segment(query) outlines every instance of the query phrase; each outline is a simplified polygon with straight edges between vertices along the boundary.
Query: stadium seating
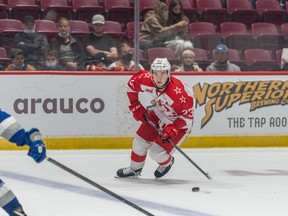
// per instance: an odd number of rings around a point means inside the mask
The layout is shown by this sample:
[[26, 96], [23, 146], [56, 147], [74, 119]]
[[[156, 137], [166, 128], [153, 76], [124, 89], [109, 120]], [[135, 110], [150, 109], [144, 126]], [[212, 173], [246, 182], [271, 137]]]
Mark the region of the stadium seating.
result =
[[196, 23], [191, 23], [189, 24], [189, 28], [190, 36], [193, 42], [195, 48], [201, 48], [207, 50], [213, 50], [220, 42], [221, 44], [221, 34], [216, 32], [215, 26], [211, 23], [207, 22], [194, 22]]
[[4, 1], [0, 0], [0, 19], [5, 19], [6, 17], [6, 13], [7, 5], [2, 2]]
[[283, 47], [284, 43], [284, 38], [282, 34], [278, 32], [278, 30], [275, 24], [271, 23], [268, 23], [260, 22], [258, 23], [253, 23], [251, 27], [252, 35], [255, 40], [256, 44], [255, 43], [256, 47], [266, 49], [275, 51], [277, 49]]
[[272, 56], [270, 51], [265, 49], [249, 49], [245, 50], [245, 59], [246, 63], [248, 66], [248, 70], [255, 71], [268, 71], [279, 70], [279, 66], [277, 64], [275, 60], [273, 60]]
[[228, 13], [231, 17], [232, 21], [236, 22], [240, 22], [245, 24], [249, 29], [251, 25], [251, 24], [258, 21], [258, 14], [256, 10], [257, 9], [253, 9], [250, 1], [248, 0], [240, 0], [242, 1], [236, 0], [227, 0], [227, 11]]
[[4, 47], [0, 47], [0, 64], [3, 65], [3, 64], [6, 65], [11, 62], [11, 58], [8, 57], [6, 50]]
[[206, 50], [201, 48], [193, 48], [192, 50], [194, 51], [195, 55], [195, 60], [198, 64], [199, 66], [202, 70], [206, 70], [207, 67], [210, 63], [211, 65], [212, 60], [210, 59]]
[[45, 34], [48, 38], [50, 38], [54, 36], [56, 36], [56, 35], [58, 32], [55, 22], [50, 20], [45, 20], [41, 19], [43, 20], [35, 20], [35, 31], [39, 33]]
[[[126, 28], [127, 36], [131, 43], [132, 41], [133, 43], [134, 37], [134, 22], [129, 22], [126, 24]], [[140, 31], [143, 24], [143, 22], [140, 22], [139, 25], [139, 31]]]
[[60, 17], [64, 17], [68, 19], [71, 19], [73, 14], [72, 7], [69, 5], [68, 4], [67, 0], [41, 0], [40, 3], [41, 14], [41, 18], [44, 19], [51, 20], [56, 22]]
[[120, 23], [116, 21], [110, 21], [106, 20], [104, 26], [104, 30], [105, 34], [107, 34], [114, 38], [114, 39], [118, 41], [122, 40], [125, 35], [126, 35], [122, 30]]
[[90, 32], [89, 27], [87, 22], [80, 20], [69, 20], [70, 32], [71, 35], [77, 37], [77, 38], [81, 38], [89, 34]]
[[106, 20], [112, 21], [116, 21], [120, 23], [121, 25], [122, 30], [124, 31], [126, 26], [126, 23], [130, 22], [134, 20], [134, 9], [130, 6], [129, 1], [130, 0], [105, 0], [104, 3], [104, 7], [106, 14]]
[[227, 10], [224, 8], [223, 7], [220, 0], [198, 0], [197, 3], [197, 9], [201, 20], [205, 22], [209, 22], [214, 24], [215, 25], [219, 28], [221, 23], [227, 21], [228, 17]]
[[154, 4], [158, 2], [158, 0], [147, 0], [143, 1], [144, 0], [140, 1], [139, 2], [139, 10], [140, 18], [143, 22], [143, 19], [145, 15], [148, 11], [153, 9]]
[[286, 11], [282, 10], [280, 7], [279, 1], [275, 0], [258, 0], [260, 1], [256, 1], [256, 9], [258, 13], [261, 17], [261, 20], [259, 21], [272, 23], [279, 26], [280, 25], [286, 22], [286, 19], [287, 15]]
[[249, 33], [245, 24], [238, 22], [223, 22], [221, 25], [221, 35], [225, 43], [228, 47], [233, 49], [244, 50], [250, 48], [251, 48], [253, 39], [251, 33]]
[[74, 14], [74, 19], [79, 19], [77, 20], [85, 21], [89, 23], [91, 23], [92, 17], [96, 14], [104, 14], [104, 7], [99, 5], [98, 1], [96, 0], [74, 0], [70, 3], [72, 3], [72, 7]]
[[8, 11], [8, 17], [12, 19], [17, 19], [22, 20], [23, 17], [27, 15], [30, 15], [34, 17], [35, 19], [39, 19], [40, 11], [40, 7], [35, 2], [35, 0], [8, 0], [8, 5], [7, 3]]

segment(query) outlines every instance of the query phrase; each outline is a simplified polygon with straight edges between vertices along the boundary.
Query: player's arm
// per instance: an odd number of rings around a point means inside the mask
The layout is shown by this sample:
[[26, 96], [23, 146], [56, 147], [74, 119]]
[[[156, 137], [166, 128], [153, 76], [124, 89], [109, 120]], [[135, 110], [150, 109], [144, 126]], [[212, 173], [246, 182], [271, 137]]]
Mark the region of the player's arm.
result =
[[45, 159], [46, 155], [46, 150], [45, 145], [44, 145], [42, 140], [42, 136], [38, 129], [34, 128], [26, 132], [20, 125], [15, 118], [10, 115], [2, 110], [0, 109], [0, 136], [11, 142], [16, 144], [18, 146], [22, 146], [27, 145], [29, 146], [29, 150], [28, 155], [32, 157], [37, 163], [41, 162]]
[[133, 116], [136, 121], [140, 121], [145, 122], [144, 115], [148, 115], [148, 113], [146, 109], [144, 107], [139, 100], [139, 92], [143, 91], [142, 90], [141, 87], [140, 82], [142, 75], [142, 71], [141, 71], [130, 77], [132, 78], [128, 81], [127, 88], [127, 95], [130, 102], [130, 106], [129, 107], [130, 110], [133, 114]]

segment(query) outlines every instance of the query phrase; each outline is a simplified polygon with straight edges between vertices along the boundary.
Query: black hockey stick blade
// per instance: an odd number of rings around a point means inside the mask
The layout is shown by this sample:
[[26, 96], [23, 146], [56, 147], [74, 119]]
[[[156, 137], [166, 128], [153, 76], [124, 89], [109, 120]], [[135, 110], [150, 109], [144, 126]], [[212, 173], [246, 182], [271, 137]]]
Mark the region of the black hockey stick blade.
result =
[[[177, 150], [191, 163], [207, 178], [210, 180], [212, 180], [211, 176], [207, 173], [202, 170], [190, 157], [188, 157], [186, 153], [179, 147], [169, 138], [168, 139], [169, 143]], [[148, 116], [144, 114], [144, 116], [143, 116], [146, 121], [161, 135], [162, 135], [162, 131], [150, 120]]]
[[46, 157], [47, 160], [51, 163], [59, 167], [73, 175], [88, 183], [97, 188], [108, 194], [117, 199], [125, 203], [131, 207], [139, 211], [148, 216], [156, 216], [138, 206], [122, 197], [109, 190], [93, 181], [74, 171], [66, 166], [55, 160], [50, 157]]

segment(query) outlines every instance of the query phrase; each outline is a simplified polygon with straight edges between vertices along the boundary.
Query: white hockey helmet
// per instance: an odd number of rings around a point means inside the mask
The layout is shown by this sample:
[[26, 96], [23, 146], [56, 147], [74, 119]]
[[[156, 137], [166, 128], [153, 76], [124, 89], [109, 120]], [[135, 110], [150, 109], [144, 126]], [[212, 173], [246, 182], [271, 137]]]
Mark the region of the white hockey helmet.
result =
[[168, 58], [157, 58], [152, 62], [150, 70], [152, 74], [153, 72], [154, 71], [161, 71], [166, 70], [169, 76], [170, 76], [171, 66], [167, 59]]

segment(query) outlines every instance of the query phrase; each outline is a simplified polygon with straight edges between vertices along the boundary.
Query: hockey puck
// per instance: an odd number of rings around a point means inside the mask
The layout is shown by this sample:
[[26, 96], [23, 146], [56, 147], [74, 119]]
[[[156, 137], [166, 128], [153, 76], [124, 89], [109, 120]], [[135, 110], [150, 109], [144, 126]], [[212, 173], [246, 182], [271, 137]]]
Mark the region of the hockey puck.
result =
[[198, 187], [193, 187], [192, 190], [193, 192], [197, 192], [201, 189]]

